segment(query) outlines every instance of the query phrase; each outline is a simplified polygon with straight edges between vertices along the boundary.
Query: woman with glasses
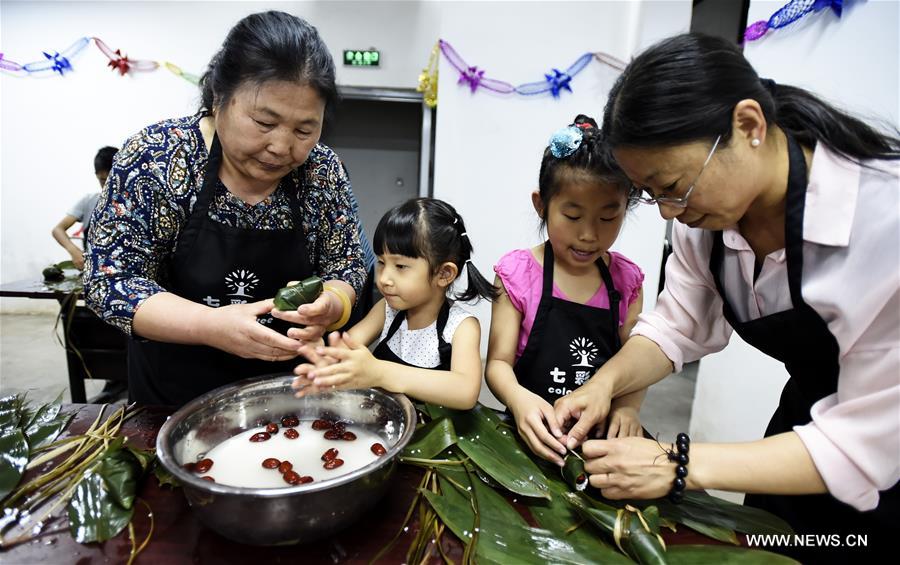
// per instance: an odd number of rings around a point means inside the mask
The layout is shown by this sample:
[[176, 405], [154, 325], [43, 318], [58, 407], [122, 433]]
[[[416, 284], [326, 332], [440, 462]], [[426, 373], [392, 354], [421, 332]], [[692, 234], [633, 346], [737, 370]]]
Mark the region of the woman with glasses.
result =
[[[610, 91], [603, 126], [618, 163], [632, 181], [639, 201], [657, 205], [663, 218], [674, 219], [674, 252], [668, 261], [665, 286], [655, 311], [641, 316], [627, 344], [585, 386], [555, 403], [557, 420], [578, 420], [568, 433], [570, 449], [585, 439], [589, 430], [606, 416], [611, 398], [650, 386], [686, 363], [725, 348], [733, 331], [753, 346], [784, 363], [790, 376], [763, 440], [741, 444], [693, 444], [684, 434], [666, 454], [655, 441], [638, 438], [586, 441], [583, 447], [592, 484], [610, 498], [683, 498], [685, 489], [717, 489], [750, 493], [745, 504], [763, 508], [785, 519], [799, 535], [900, 531], [897, 481], [900, 473], [900, 188], [898, 181], [899, 141], [838, 110], [806, 91], [760, 78], [735, 46], [720, 39], [688, 33], [662, 41], [633, 60]], [[871, 535], [868, 546], [888, 545], [887, 535]]]

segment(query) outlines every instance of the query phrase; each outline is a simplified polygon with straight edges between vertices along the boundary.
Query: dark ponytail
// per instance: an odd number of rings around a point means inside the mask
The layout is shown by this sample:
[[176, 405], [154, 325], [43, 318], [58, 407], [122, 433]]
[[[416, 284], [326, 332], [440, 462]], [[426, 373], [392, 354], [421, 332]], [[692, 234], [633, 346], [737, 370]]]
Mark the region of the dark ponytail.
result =
[[767, 122], [776, 125], [810, 148], [820, 141], [836, 152], [852, 160], [900, 158], [900, 140], [893, 131], [891, 135], [884, 134], [860, 120], [842, 112], [805, 90], [760, 78], [738, 48], [727, 40], [692, 32], [668, 38], [650, 47], [630, 63], [611, 89], [604, 112], [604, 131], [611, 146], [653, 147], [680, 144], [705, 139], [711, 140], [721, 134], [723, 143], [730, 139], [733, 109], [740, 100], [753, 99], [759, 103]]
[[305, 84], [314, 89], [326, 104], [326, 111], [332, 109], [338, 97], [335, 75], [335, 66], [329, 50], [314, 27], [301, 18], [280, 11], [269, 11], [249, 15], [238, 22], [229, 32], [221, 48], [212, 58], [200, 81], [202, 107], [210, 111], [228, 102], [239, 87], [246, 83], [259, 85], [274, 80]]
[[381, 219], [374, 233], [373, 245], [377, 255], [386, 252], [416, 258], [426, 258], [433, 274], [437, 274], [442, 264], [452, 262], [461, 274], [465, 270], [468, 281], [467, 289], [456, 296], [457, 300], [468, 301], [479, 297], [492, 300], [499, 295], [499, 289], [485, 279], [471, 261], [473, 249], [462, 218], [451, 205], [441, 200], [430, 198], [414, 198], [389, 210]]

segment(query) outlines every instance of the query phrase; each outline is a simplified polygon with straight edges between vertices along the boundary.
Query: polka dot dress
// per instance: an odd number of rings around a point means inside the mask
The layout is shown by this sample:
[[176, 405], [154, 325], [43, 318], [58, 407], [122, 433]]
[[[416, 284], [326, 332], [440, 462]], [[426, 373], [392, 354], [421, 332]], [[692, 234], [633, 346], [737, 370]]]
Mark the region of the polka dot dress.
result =
[[[421, 367], [436, 367], [440, 365], [440, 360], [436, 327], [436, 320], [427, 327], [415, 330], [408, 330], [408, 320], [404, 319], [396, 333], [392, 336], [387, 345], [392, 352], [405, 362]], [[464, 319], [473, 315], [456, 303], [452, 303], [450, 307], [443, 337], [448, 344], [452, 344], [452, 340], [456, 329]], [[385, 323], [379, 339], [383, 341], [398, 311], [385, 304]]]

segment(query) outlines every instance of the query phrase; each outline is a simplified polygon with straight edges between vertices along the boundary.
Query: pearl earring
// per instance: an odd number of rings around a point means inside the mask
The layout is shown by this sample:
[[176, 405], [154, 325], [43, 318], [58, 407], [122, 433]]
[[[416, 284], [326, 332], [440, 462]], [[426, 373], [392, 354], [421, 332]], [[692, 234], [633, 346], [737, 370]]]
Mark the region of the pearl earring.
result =
[[757, 147], [759, 146], [761, 142], [760, 139], [756, 138], [755, 138], [751, 140], [751, 146], [753, 147]]

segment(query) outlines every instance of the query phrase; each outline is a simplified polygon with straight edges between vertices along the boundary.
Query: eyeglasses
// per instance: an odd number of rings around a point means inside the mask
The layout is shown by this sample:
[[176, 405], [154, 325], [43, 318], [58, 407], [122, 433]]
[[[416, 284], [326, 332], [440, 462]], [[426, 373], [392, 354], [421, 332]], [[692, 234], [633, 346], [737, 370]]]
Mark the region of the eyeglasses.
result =
[[633, 199], [643, 204], [654, 205], [664, 204], [679, 208], [685, 208], [689, 198], [707, 165], [710, 161], [722, 137], [720, 134], [715, 141], [710, 151], [699, 172], [684, 195], [681, 197], [652, 196], [647, 189], [641, 189], [632, 185], [632, 199]]

